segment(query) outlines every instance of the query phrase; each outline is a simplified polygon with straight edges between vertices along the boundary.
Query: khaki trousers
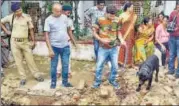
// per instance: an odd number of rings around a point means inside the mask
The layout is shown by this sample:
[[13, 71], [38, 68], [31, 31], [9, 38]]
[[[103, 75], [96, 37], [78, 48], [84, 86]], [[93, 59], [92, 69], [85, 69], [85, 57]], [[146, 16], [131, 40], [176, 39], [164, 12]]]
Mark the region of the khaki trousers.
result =
[[26, 79], [27, 77], [26, 72], [24, 68], [23, 61], [25, 57], [25, 59], [29, 69], [34, 77], [37, 78], [40, 76], [39, 71], [37, 67], [33, 58], [32, 49], [31, 49], [32, 47], [29, 41], [28, 40], [28, 39], [23, 40], [25, 41], [19, 42], [15, 41], [15, 38], [11, 38], [11, 48], [12, 52], [17, 68], [18, 71], [20, 75], [21, 79]]

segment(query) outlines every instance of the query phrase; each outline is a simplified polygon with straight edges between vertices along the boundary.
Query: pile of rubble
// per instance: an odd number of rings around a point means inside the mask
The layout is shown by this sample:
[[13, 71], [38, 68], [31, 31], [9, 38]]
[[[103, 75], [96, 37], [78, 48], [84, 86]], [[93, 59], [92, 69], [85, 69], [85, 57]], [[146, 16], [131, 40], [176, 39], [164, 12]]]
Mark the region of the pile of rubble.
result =
[[[179, 104], [178, 100], [179, 98], [179, 80], [176, 80], [173, 76], [169, 75], [165, 75], [166, 71], [162, 70], [160, 71], [159, 76], [159, 81], [158, 83], [154, 81], [153, 80], [151, 91], [145, 91], [146, 85], [143, 86], [141, 91], [137, 92], [135, 91], [138, 84], [138, 76], [136, 76], [136, 74], [137, 70], [133, 69], [129, 69], [131, 70], [124, 71], [126, 72], [119, 76], [117, 80], [119, 81], [121, 88], [117, 90], [113, 89], [113, 87], [108, 83], [107, 78], [108, 77], [104, 77], [103, 80], [101, 87], [98, 89], [92, 89], [90, 84], [84, 79], [80, 80], [77, 86], [70, 88], [57, 87], [56, 89], [46, 89], [40, 90], [28, 88], [19, 88], [19, 80], [20, 80], [16, 75], [10, 74], [6, 76], [3, 80], [3, 82], [1, 88], [1, 92], [2, 104], [7, 105], [13, 105], [11, 104], [20, 105], [74, 105], [127, 105], [175, 105]], [[88, 71], [85, 72], [88, 73]]]

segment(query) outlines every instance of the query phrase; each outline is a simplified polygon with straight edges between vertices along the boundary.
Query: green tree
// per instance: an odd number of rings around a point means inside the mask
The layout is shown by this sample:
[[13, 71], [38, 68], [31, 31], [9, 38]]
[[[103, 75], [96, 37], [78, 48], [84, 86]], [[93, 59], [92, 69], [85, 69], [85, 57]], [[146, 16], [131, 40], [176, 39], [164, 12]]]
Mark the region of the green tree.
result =
[[145, 18], [143, 17], [149, 17], [150, 16], [150, 12], [151, 2], [150, 0], [144, 0], [142, 7], [143, 9], [143, 14], [139, 17], [138, 18], [136, 24], [137, 25], [141, 24], [143, 19]]
[[143, 8], [144, 12], [143, 10], [143, 16], [145, 17], [149, 17], [150, 16], [150, 12], [151, 2], [150, 0], [144, 0]]
[[24, 13], [27, 13], [27, 8], [25, 0], [21, 0], [21, 6]]

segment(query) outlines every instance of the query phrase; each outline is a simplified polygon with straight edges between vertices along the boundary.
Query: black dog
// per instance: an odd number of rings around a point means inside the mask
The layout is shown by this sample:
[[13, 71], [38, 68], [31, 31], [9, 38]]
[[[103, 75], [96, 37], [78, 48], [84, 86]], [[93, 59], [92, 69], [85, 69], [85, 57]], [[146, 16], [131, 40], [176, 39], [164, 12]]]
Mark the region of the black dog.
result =
[[139, 72], [138, 70], [137, 74], [139, 77], [139, 84], [137, 89], [136, 90], [136, 91], [140, 91], [141, 89], [141, 87], [145, 82], [146, 81], [148, 80], [148, 85], [146, 89], [149, 90], [151, 86], [153, 77], [153, 73], [155, 69], [156, 70], [156, 74], [155, 81], [158, 82], [158, 78], [159, 66], [159, 60], [157, 56], [155, 55], [150, 56], [145, 62], [143, 62], [139, 67]]

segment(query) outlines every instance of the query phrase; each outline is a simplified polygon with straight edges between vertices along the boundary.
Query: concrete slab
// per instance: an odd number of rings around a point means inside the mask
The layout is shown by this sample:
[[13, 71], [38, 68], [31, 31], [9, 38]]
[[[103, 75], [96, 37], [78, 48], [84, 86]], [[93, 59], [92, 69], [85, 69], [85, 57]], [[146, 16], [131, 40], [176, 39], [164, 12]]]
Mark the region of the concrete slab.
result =
[[[52, 90], [50, 88], [51, 80], [49, 79], [45, 80], [43, 81], [45, 82], [40, 82], [31, 88], [31, 90]], [[57, 82], [57, 86], [55, 87], [60, 87], [61, 85], [61, 81], [59, 79]]]

